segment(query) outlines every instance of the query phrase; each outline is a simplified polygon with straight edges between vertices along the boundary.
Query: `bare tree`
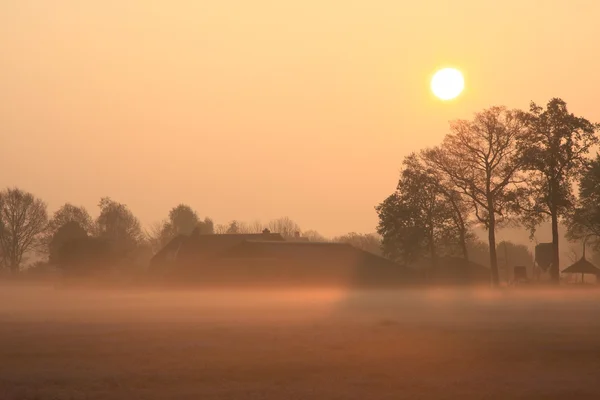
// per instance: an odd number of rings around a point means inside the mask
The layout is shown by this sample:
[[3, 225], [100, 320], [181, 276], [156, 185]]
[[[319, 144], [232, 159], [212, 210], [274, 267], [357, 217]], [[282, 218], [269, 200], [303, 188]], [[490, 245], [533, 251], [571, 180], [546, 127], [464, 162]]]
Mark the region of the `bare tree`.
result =
[[47, 206], [42, 200], [29, 193], [17, 188], [8, 188], [0, 193], [0, 245], [3, 264], [9, 268], [12, 273], [18, 273], [25, 253], [39, 248], [42, 242], [42, 236], [47, 228], [48, 223]]
[[229, 227], [227, 224], [217, 224], [214, 229], [214, 232], [217, 234], [226, 234]]
[[255, 220], [248, 224], [248, 227], [249, 233], [259, 233], [263, 232], [264, 228], [264, 225], [259, 220]]
[[237, 233], [242, 234], [256, 233], [251, 230], [251, 229], [248, 223], [247, 223], [243, 221], [237, 221]]
[[272, 232], [281, 234], [285, 238], [292, 238], [301, 232], [300, 226], [288, 217], [282, 217], [277, 219], [270, 221], [267, 227]]
[[331, 241], [341, 243], [346, 243], [351, 245], [362, 250], [378, 255], [382, 255], [382, 238], [377, 234], [361, 234], [353, 232], [336, 237]]
[[327, 242], [328, 240], [327, 238], [315, 230], [307, 230], [302, 233], [302, 236], [306, 238], [311, 242]]
[[171, 231], [164, 228], [169, 224], [168, 221], [154, 222], [149, 228], [144, 231], [145, 241], [149, 246], [153, 253], [155, 253], [162, 249], [172, 238]]
[[236, 220], [234, 220], [230, 222], [225, 233], [228, 234], [239, 234], [241, 233], [240, 228], [240, 223]]
[[508, 110], [504, 107], [493, 107], [476, 114], [472, 121], [460, 120], [451, 123], [451, 131], [445, 138], [441, 146], [426, 151], [422, 154], [429, 166], [439, 171], [464, 195], [471, 201], [475, 215], [488, 231], [488, 236], [493, 284], [499, 285], [499, 274], [497, 261], [495, 232], [498, 224], [506, 217], [514, 201], [515, 191], [519, 184], [523, 183], [519, 176], [519, 171], [522, 166], [521, 146], [518, 146], [525, 134], [525, 124], [522, 112], [515, 110]]

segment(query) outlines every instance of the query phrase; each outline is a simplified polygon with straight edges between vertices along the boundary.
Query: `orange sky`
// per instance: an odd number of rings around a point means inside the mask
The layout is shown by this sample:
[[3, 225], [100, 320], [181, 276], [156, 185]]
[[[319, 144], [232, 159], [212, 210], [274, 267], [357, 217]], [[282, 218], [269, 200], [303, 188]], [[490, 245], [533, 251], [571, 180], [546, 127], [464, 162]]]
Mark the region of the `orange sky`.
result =
[[[326, 235], [374, 231], [377, 220], [373, 207], [394, 189], [403, 155], [423, 147], [437, 144], [446, 132], [449, 119], [464, 117], [493, 104], [527, 108], [530, 99], [544, 104], [552, 96], [562, 97], [576, 113], [600, 122], [600, 56], [596, 44], [600, 34], [600, 2], [593, 0], [436, 1], [348, 0], [307, 0], [295, 2], [256, 0], [183, 1], [145, 0], [0, 0], [0, 186], [19, 186], [47, 200], [51, 211], [67, 201], [86, 206], [96, 216], [98, 199], [107, 195], [130, 206], [145, 225], [164, 218], [171, 207], [181, 202], [191, 204], [202, 217], [209, 215], [218, 223], [289, 216], [306, 229], [315, 229]], [[456, 102], [442, 104], [429, 93], [429, 79], [436, 68], [450, 64], [465, 72], [467, 90]]]

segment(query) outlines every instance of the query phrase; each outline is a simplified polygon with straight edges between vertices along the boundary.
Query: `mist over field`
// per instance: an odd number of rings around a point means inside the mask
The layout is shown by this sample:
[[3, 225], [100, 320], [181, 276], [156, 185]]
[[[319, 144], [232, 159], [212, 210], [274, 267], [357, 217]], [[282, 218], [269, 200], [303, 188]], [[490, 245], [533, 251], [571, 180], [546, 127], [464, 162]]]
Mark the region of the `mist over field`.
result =
[[46, 285], [1, 285], [0, 290], [0, 360], [11, 360], [0, 365], [0, 399], [281, 399], [285, 398], [376, 399], [530, 399], [597, 398], [600, 394], [598, 353], [600, 349], [600, 292], [595, 290], [545, 289], [533, 290], [443, 289], [380, 291], [354, 291], [338, 289], [270, 291], [261, 290], [211, 291], [58, 288]]

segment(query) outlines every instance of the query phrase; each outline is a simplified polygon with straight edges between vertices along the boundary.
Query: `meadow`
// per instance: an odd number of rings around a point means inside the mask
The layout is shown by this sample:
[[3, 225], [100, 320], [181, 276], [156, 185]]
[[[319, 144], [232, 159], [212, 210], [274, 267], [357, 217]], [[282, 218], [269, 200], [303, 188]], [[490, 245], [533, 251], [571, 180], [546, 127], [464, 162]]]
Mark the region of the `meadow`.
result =
[[95, 290], [38, 285], [0, 285], [0, 400], [245, 399], [600, 399], [600, 292], [595, 290], [457, 289], [433, 289], [359, 292], [339, 289], [271, 291]]

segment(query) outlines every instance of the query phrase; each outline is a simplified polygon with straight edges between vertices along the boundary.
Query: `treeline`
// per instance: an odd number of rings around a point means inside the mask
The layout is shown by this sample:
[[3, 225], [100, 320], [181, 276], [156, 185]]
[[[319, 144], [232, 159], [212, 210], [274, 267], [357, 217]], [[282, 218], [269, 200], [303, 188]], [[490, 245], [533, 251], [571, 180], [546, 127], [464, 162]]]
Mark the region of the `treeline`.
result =
[[334, 241], [348, 243], [365, 250], [381, 254], [380, 239], [376, 234], [363, 234], [351, 233], [329, 239], [312, 230], [303, 231], [297, 223], [287, 217], [275, 219], [265, 224], [258, 221], [247, 223], [235, 220], [223, 225], [216, 225], [209, 216], [202, 219], [192, 207], [182, 204], [173, 207], [163, 221], [154, 224], [148, 229], [143, 229], [139, 220], [126, 205], [107, 197], [100, 200], [98, 216], [94, 219], [85, 208], [67, 203], [50, 215], [45, 202], [28, 192], [18, 188], [8, 188], [0, 192], [0, 269], [14, 273], [20, 272], [27, 263], [26, 257], [38, 259], [37, 267], [53, 266], [73, 272], [91, 272], [105, 269], [109, 266], [119, 269], [144, 268], [152, 256], [177, 235], [189, 235], [195, 230], [202, 234], [217, 234], [260, 233], [265, 229], [282, 234], [288, 240]]
[[476, 114], [472, 120], [458, 120], [450, 123], [450, 129], [440, 145], [413, 153], [406, 157], [396, 190], [376, 208], [379, 216], [378, 232], [382, 237], [382, 250], [387, 257], [406, 263], [427, 259], [434, 268], [441, 256], [459, 256], [472, 261], [471, 244], [474, 240], [473, 227], [478, 224], [488, 231], [488, 257], [494, 284], [499, 284], [498, 251], [495, 234], [498, 228], [510, 224], [525, 227], [533, 235], [542, 222], [550, 221], [552, 230], [553, 258], [550, 274], [553, 281], [559, 283], [559, 222], [567, 225], [569, 239], [600, 238], [600, 156], [590, 157], [590, 153], [599, 142], [597, 134], [600, 125], [569, 112], [563, 99], [553, 98], [543, 108], [532, 102], [528, 111], [493, 106]]

